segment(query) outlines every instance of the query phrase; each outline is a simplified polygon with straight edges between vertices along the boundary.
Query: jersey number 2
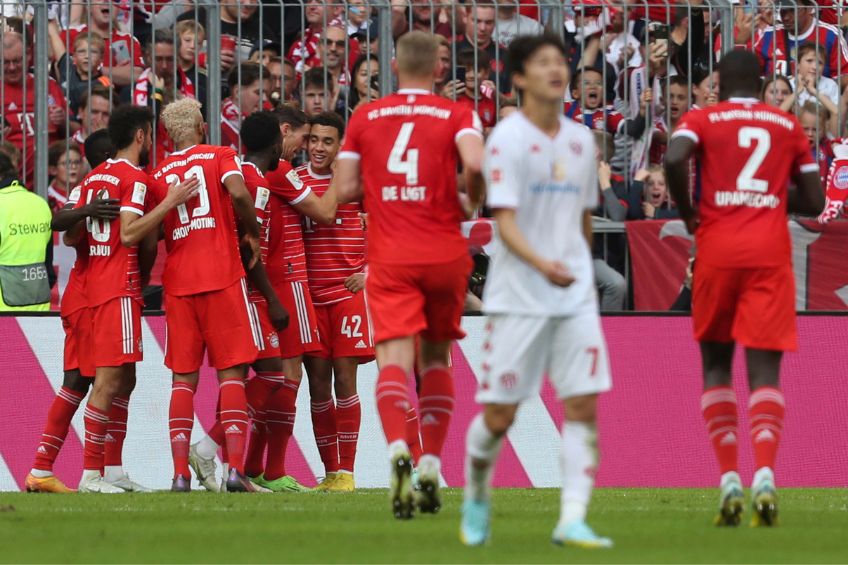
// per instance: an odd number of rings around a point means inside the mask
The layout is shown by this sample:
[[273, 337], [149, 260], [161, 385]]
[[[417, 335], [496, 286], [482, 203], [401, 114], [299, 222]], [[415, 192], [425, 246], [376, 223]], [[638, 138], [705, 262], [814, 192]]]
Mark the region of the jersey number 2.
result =
[[[180, 204], [177, 209], [181, 224], [188, 224], [191, 218], [196, 218], [208, 215], [210, 211], [210, 206], [206, 182], [203, 168], [199, 165], [195, 165], [187, 170], [184, 178], [189, 179], [192, 177], [196, 177], [199, 183], [199, 187], [197, 196], [198, 203], [193, 210], [190, 219], [186, 204]], [[179, 183], [183, 180], [176, 174], [171, 174], [166, 176], [166, 183], [169, 185], [173, 183]]]
[[406, 184], [409, 186], [414, 186], [418, 184], [418, 161], [419, 149], [408, 149], [408, 147], [415, 124], [411, 122], [407, 122], [402, 125], [389, 156], [387, 167], [388, 172], [395, 174], [402, 174], [406, 176]]
[[770, 149], [771, 143], [770, 133], [765, 129], [757, 127], [741, 127], [738, 133], [738, 143], [740, 148], [747, 149], [752, 147], [752, 143], [756, 142], [754, 150], [737, 178], [737, 190], [764, 193], [768, 191], [769, 185], [767, 180], [753, 178], [762, 165]]

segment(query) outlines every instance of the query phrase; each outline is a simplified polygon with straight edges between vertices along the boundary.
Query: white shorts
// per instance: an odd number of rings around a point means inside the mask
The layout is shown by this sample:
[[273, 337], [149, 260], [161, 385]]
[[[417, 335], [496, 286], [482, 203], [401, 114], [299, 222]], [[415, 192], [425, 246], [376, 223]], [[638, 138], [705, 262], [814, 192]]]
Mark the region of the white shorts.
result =
[[476, 401], [482, 404], [515, 404], [540, 393], [544, 376], [547, 374], [560, 399], [600, 393], [611, 389], [611, 379], [607, 349], [601, 328], [599, 315], [593, 311], [571, 317], [547, 317], [506, 314], [490, 316], [487, 326], [487, 339], [484, 345], [484, 363]]

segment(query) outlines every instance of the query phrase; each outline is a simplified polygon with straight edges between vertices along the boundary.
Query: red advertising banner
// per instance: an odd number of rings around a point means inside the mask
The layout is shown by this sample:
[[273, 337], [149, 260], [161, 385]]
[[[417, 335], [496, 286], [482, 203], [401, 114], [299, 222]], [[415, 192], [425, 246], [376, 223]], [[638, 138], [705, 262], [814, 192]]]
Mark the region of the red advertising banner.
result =
[[[798, 310], [848, 310], [848, 222], [841, 221], [822, 226], [814, 221], [802, 221], [790, 220], [789, 225], [793, 246], [793, 258], [796, 286], [796, 305]], [[667, 311], [679, 293], [685, 277], [686, 266], [694, 241], [680, 220], [668, 221], [639, 221], [626, 223], [632, 268], [635, 309], [641, 311]]]

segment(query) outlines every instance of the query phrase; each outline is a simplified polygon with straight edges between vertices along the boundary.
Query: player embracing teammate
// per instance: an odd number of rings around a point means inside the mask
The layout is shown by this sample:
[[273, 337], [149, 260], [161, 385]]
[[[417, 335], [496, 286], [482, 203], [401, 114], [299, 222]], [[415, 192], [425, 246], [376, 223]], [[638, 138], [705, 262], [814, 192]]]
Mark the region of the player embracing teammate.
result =
[[[749, 388], [750, 433], [756, 470], [752, 481], [753, 526], [773, 526], [778, 514], [774, 469], [784, 416], [784, 398], [778, 384], [782, 352], [796, 350], [795, 293], [787, 210], [819, 215], [824, 205], [818, 165], [813, 161], [808, 142], [797, 118], [758, 101], [759, 67], [755, 54], [739, 50], [723, 55], [720, 65], [720, 104], [684, 115], [673, 135], [665, 158], [669, 187], [690, 233], [695, 235], [696, 248], [692, 313], [695, 337], [700, 344], [705, 382], [700, 404], [721, 472], [719, 513], [715, 524], [734, 527], [740, 523], [745, 499], [737, 465], [738, 438], [736, 393], [732, 387], [731, 368], [736, 342], [745, 347]], [[698, 160], [701, 175], [699, 199], [695, 208], [689, 196], [687, 162], [692, 155]], [[797, 186], [797, 191], [789, 192], [790, 178]]]
[[[449, 360], [452, 341], [465, 336], [460, 324], [471, 263], [459, 223], [465, 218], [457, 190], [455, 170], [461, 162], [473, 206], [479, 205], [482, 195], [481, 159], [483, 151], [481, 122], [473, 111], [431, 93], [438, 71], [438, 43], [433, 35], [416, 31], [403, 35], [397, 44], [396, 68], [400, 87], [397, 93], [361, 107], [352, 115], [339, 158], [334, 181], [341, 204], [362, 200], [368, 219], [367, 253], [369, 265], [366, 288], [380, 370], [376, 390], [377, 408], [389, 448], [391, 471], [390, 497], [395, 518], [411, 519], [415, 502], [423, 513], [439, 511], [440, 456], [453, 412], [454, 390]], [[405, 433], [409, 405], [408, 386], [416, 360], [416, 336], [421, 336], [417, 360], [421, 369], [420, 394], [421, 431], [423, 454], [419, 463], [419, 497], [414, 501], [411, 480], [412, 463]]]

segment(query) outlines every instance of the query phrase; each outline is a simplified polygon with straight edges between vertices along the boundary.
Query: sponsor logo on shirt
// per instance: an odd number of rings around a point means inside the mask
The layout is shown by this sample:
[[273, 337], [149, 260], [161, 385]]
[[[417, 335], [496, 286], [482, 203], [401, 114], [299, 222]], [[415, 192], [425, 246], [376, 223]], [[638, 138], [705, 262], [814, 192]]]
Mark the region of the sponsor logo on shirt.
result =
[[759, 193], [747, 191], [717, 191], [715, 194], [715, 202], [717, 206], [725, 207], [734, 206], [744, 206], [750, 208], [777, 208], [780, 204], [780, 200], [776, 195]]
[[536, 183], [530, 186], [529, 192], [532, 194], [553, 194], [557, 193], [564, 194], [573, 194], [578, 195], [582, 192], [580, 187], [572, 183], [543, 182], [545, 183]]

